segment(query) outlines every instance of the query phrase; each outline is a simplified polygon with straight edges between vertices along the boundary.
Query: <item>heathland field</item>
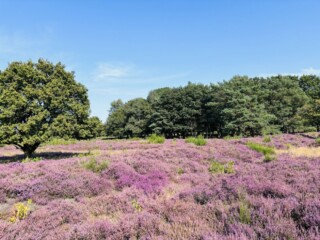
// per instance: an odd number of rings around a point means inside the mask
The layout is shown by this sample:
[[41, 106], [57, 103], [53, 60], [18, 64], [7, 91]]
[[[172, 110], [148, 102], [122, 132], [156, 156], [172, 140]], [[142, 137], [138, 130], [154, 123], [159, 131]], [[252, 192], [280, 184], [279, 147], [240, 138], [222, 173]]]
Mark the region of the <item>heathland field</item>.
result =
[[0, 147], [0, 198], [0, 239], [134, 239], [319, 239], [320, 215], [320, 149], [314, 139], [297, 135], [274, 135], [276, 136], [235, 139], [200, 139], [200, 144], [194, 139], [184, 140], [180, 139], [166, 140], [162, 143], [151, 143], [146, 140], [98, 140], [70, 142], [54, 142], [39, 147], [34, 158], [23, 159], [20, 151], [9, 145]]

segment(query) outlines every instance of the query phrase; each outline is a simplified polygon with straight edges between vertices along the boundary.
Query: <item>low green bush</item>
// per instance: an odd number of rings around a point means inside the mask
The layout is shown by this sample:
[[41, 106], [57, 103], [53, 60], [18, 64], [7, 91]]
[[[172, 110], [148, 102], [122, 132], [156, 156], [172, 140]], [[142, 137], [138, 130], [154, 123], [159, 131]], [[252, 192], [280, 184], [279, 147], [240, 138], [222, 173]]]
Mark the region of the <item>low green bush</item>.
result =
[[101, 172], [109, 167], [109, 161], [106, 160], [99, 162], [93, 157], [89, 159], [89, 160], [82, 163], [83, 167], [96, 173], [100, 173]]
[[165, 139], [165, 137], [156, 135], [157, 134], [154, 134], [150, 135], [147, 139], [148, 143], [160, 144], [164, 143]]
[[274, 154], [266, 154], [264, 157], [264, 161], [266, 162], [270, 162], [276, 160], [276, 155]]
[[264, 156], [264, 161], [267, 162], [268, 162], [276, 160], [276, 156], [275, 149], [272, 147], [265, 146], [258, 143], [251, 142], [247, 142], [247, 146], [251, 149], [258, 152], [263, 154]]
[[137, 212], [141, 212], [143, 209], [142, 205], [135, 199], [134, 198], [131, 202], [132, 206]]
[[202, 135], [200, 135], [196, 137], [189, 137], [184, 141], [187, 143], [192, 143], [198, 146], [202, 146], [206, 145], [207, 142]]
[[239, 205], [239, 219], [241, 223], [246, 224], [250, 224], [251, 222], [251, 211], [247, 202], [243, 201], [241, 201]]
[[317, 137], [315, 141], [318, 146], [320, 146], [320, 137], [318, 137], [318, 139]]
[[273, 147], [270, 147], [262, 145], [258, 143], [251, 142], [247, 142], [247, 146], [251, 149], [258, 152], [262, 153], [264, 155], [271, 154], [275, 154], [275, 151]]
[[181, 167], [180, 166], [177, 170], [178, 175], [180, 175], [184, 173], [185, 172], [183, 168]]
[[269, 136], [264, 136], [263, 141], [264, 143], [268, 143], [271, 142], [271, 137]]
[[212, 161], [209, 168], [209, 172], [213, 174], [230, 174], [235, 173], [234, 166], [234, 162], [232, 161], [225, 163], [225, 164], [217, 162], [218, 161]]

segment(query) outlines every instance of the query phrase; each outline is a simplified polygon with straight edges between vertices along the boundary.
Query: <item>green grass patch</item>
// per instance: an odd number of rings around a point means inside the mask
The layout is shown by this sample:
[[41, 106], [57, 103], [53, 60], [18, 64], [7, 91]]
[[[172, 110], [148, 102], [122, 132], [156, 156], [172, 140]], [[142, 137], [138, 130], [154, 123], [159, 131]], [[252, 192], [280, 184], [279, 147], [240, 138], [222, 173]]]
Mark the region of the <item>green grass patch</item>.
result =
[[75, 139], [64, 139], [58, 138], [54, 138], [44, 143], [44, 145], [67, 145], [74, 144], [78, 141]]
[[258, 152], [263, 154], [264, 156], [264, 161], [267, 162], [273, 161], [276, 160], [276, 156], [275, 149], [272, 147], [262, 145], [258, 143], [251, 142], [247, 142], [247, 144], [246, 145], [251, 149]]
[[273, 147], [270, 147], [262, 145], [258, 143], [251, 142], [247, 142], [247, 146], [251, 149], [258, 152], [263, 154], [264, 155], [271, 154], [275, 154], [275, 151]]
[[246, 224], [250, 224], [251, 222], [251, 211], [248, 203], [244, 201], [241, 201], [239, 205], [239, 219], [241, 223]]
[[225, 140], [235, 140], [243, 138], [243, 136], [241, 135], [229, 136], [229, 135], [222, 138]]
[[271, 141], [271, 137], [269, 136], [264, 136], [263, 138], [263, 142], [266, 143], [272, 142]]
[[209, 168], [209, 172], [213, 174], [230, 174], [235, 173], [234, 166], [234, 162], [232, 161], [225, 163], [225, 164], [217, 162], [218, 161], [212, 161]]
[[160, 144], [164, 143], [165, 139], [165, 137], [156, 135], [157, 134], [154, 134], [150, 135], [147, 139], [148, 143]]
[[181, 167], [180, 166], [177, 170], [178, 175], [181, 175], [185, 172], [183, 168]]
[[198, 146], [202, 146], [206, 145], [207, 142], [202, 135], [200, 135], [196, 137], [189, 137], [184, 141], [187, 143], [192, 143]]
[[315, 143], [316, 141], [316, 145], [320, 146], [320, 137], [319, 137], [317, 139], [316, 137]]
[[264, 161], [266, 162], [270, 162], [276, 160], [276, 155], [274, 154], [266, 154], [264, 157]]
[[100, 162], [97, 161], [96, 158], [93, 157], [89, 159], [89, 160], [82, 163], [83, 167], [96, 173], [100, 173], [101, 172], [109, 167], [109, 161], [105, 160], [104, 160]]
[[42, 159], [42, 157], [36, 157], [30, 158], [28, 157], [24, 159], [23, 158], [22, 163], [37, 162], [41, 161]]

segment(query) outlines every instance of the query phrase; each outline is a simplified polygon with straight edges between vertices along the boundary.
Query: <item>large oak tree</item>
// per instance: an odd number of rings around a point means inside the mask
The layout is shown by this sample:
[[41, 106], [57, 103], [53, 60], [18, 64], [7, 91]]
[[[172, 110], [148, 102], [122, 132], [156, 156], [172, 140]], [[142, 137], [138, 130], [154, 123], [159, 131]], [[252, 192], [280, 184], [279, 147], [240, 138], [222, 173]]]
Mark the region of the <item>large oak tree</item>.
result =
[[89, 114], [89, 102], [87, 94], [87, 89], [81, 84], [76, 82], [74, 73], [66, 71], [65, 66], [60, 63], [54, 64], [45, 60], [41, 59], [35, 63], [31, 61], [25, 62], [12, 62], [4, 71], [0, 73], [0, 142], [6, 144], [13, 144], [22, 150], [27, 156], [31, 156], [40, 144], [54, 136], [81, 138], [81, 134], [82, 124], [87, 121]]

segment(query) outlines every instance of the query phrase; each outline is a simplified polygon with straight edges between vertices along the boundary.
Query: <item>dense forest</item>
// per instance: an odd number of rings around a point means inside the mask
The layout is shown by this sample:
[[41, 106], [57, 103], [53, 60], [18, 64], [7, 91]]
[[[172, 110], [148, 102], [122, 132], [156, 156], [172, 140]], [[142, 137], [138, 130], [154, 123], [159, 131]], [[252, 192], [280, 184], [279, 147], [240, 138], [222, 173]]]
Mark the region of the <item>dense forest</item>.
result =
[[106, 124], [106, 132], [108, 136], [113, 136], [117, 138], [142, 137], [152, 133], [163, 135], [167, 138], [176, 138], [200, 135], [207, 137], [246, 136], [252, 136], [266, 134], [291, 133], [320, 130], [320, 78], [314, 75], [294, 76], [285, 76], [280, 75], [265, 78], [259, 77], [250, 78], [246, 76], [235, 76], [231, 80], [209, 85], [190, 83], [185, 87], [165, 88], [155, 89], [148, 94], [147, 99], [137, 98], [124, 103], [120, 100], [112, 101]]

